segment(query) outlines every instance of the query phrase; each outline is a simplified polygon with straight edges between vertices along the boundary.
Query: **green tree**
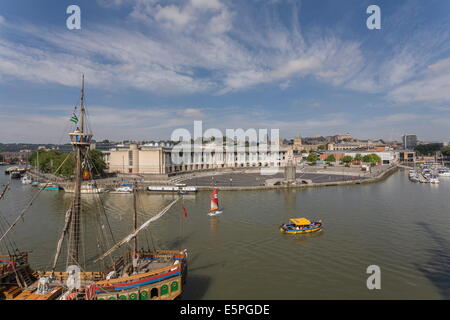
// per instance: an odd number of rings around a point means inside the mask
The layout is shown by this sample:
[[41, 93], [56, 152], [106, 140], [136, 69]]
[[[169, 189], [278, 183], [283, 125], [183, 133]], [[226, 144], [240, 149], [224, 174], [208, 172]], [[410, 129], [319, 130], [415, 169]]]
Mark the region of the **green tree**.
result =
[[328, 156], [325, 160], [325, 161], [329, 163], [332, 162], [336, 162], [336, 160], [335, 155], [332, 154]]
[[[34, 151], [29, 158], [29, 162], [32, 166], [37, 167], [42, 173], [52, 173], [66, 177], [72, 177], [75, 169], [75, 157], [73, 153], [70, 154], [57, 151], [47, 151], [49, 152], [41, 151]], [[88, 158], [93, 167], [93, 175], [103, 175], [106, 168], [106, 163], [104, 162], [102, 153], [98, 150], [88, 150]], [[39, 155], [39, 164], [37, 159]]]
[[359, 153], [355, 155], [354, 160], [357, 161], [362, 161], [363, 158], [361, 154], [360, 155]]
[[378, 155], [374, 154], [367, 154], [369, 155], [365, 155], [362, 159], [363, 162], [373, 164], [380, 163], [382, 161], [380, 157]]
[[450, 156], [450, 146], [446, 146], [448, 147], [443, 147], [441, 150], [442, 153], [447, 156]]
[[341, 158], [342, 162], [347, 164], [353, 161], [353, 157], [348, 155]]
[[372, 158], [374, 163], [381, 163], [382, 161], [382, 159], [376, 154], [372, 154]]
[[94, 167], [93, 169], [93, 173], [99, 175], [103, 175], [105, 170], [107, 167], [106, 163], [104, 161], [102, 152], [94, 149], [95, 150], [89, 150], [88, 155], [89, 159], [92, 163]]
[[314, 163], [319, 159], [318, 155], [314, 153], [310, 153], [307, 158], [306, 160], [309, 162]]
[[325, 145], [319, 145], [318, 148], [318, 150], [325, 150]]
[[431, 155], [435, 155], [436, 152], [440, 150], [441, 150], [442, 146], [443, 146], [442, 143], [432, 143], [428, 144], [418, 145], [415, 149], [418, 155], [426, 155], [424, 156]]
[[371, 155], [365, 155], [362, 157], [362, 161], [366, 163], [370, 163], [372, 162], [372, 158]]

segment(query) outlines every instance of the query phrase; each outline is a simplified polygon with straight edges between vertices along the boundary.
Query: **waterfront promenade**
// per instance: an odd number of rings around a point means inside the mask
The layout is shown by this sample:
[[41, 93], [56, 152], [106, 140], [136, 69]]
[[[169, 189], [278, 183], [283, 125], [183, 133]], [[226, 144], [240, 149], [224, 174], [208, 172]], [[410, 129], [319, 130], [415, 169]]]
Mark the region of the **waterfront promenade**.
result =
[[308, 167], [297, 169], [296, 176], [296, 184], [267, 185], [265, 181], [270, 179], [279, 180], [284, 178], [283, 167], [276, 175], [263, 175], [257, 170], [244, 170], [240, 172], [219, 173], [206, 175], [191, 176], [188, 178], [180, 178], [176, 181], [191, 186], [196, 186], [200, 190], [206, 190], [214, 188], [221, 190], [245, 190], [268, 189], [301, 188], [310, 187], [333, 186], [355, 184], [370, 183], [379, 181], [387, 177], [398, 169], [396, 165], [385, 165], [372, 168], [371, 172], [362, 172], [360, 168], [356, 167], [347, 168], [342, 166], [330, 167]]

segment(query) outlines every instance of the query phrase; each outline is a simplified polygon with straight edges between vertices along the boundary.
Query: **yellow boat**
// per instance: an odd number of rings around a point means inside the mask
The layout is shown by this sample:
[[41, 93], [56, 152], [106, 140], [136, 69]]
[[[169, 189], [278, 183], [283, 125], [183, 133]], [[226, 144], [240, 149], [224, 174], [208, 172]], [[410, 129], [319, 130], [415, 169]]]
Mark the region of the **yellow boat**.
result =
[[293, 223], [289, 224], [284, 224], [280, 226], [280, 230], [282, 233], [291, 234], [305, 234], [310, 233], [317, 232], [322, 230], [322, 222], [320, 221], [316, 222], [312, 222], [309, 220], [305, 218], [294, 218], [296, 219], [291, 219], [289, 220]]

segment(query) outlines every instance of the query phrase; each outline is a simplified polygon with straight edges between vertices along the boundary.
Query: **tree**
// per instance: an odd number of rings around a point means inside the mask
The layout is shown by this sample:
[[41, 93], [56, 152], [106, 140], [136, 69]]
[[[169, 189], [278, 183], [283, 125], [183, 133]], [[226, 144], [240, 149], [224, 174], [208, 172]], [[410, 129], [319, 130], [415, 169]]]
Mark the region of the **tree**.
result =
[[335, 155], [332, 154], [328, 156], [325, 160], [325, 161], [329, 163], [332, 162], [336, 162], [336, 160]]
[[374, 154], [367, 154], [369, 155], [365, 155], [362, 159], [363, 162], [373, 164], [380, 163], [382, 160], [378, 155]]
[[415, 151], [416, 151], [418, 155], [433, 155], [443, 147], [442, 143], [431, 143], [429, 144], [425, 144], [416, 146]]
[[314, 163], [320, 158], [316, 155], [318, 154], [312, 153], [310, 153], [307, 158], [306, 160], [309, 162]]
[[367, 154], [369, 155], [364, 155], [362, 159], [362, 161], [366, 163], [370, 163], [372, 162], [372, 158], [371, 155]]
[[371, 155], [374, 163], [381, 163], [382, 161], [382, 160], [377, 154], [373, 154]]
[[[75, 168], [75, 157], [73, 153], [70, 154], [57, 151], [38, 151], [34, 151], [29, 158], [29, 162], [32, 166], [37, 167], [42, 173], [54, 173], [65, 177], [69, 177], [73, 176]], [[103, 155], [101, 151], [97, 150], [88, 150], [88, 159], [93, 166], [92, 170], [93, 174], [102, 175], [107, 166], [103, 159]], [[37, 159], [38, 155], [39, 157], [39, 165]], [[58, 172], [54, 172], [58, 169]]]
[[359, 153], [355, 155], [354, 160], [357, 161], [362, 161], [362, 158], [363, 160], [361, 153], [360, 155]]
[[94, 174], [103, 175], [105, 170], [107, 167], [106, 163], [104, 161], [102, 152], [94, 149], [95, 150], [89, 150], [88, 153], [89, 160], [92, 162], [93, 166], [94, 166], [93, 171]]
[[446, 146], [448, 147], [443, 147], [441, 150], [442, 154], [448, 156], [450, 156], [450, 146]]
[[353, 161], [353, 157], [348, 155], [341, 158], [342, 162], [347, 164]]
[[318, 150], [325, 150], [325, 145], [319, 145], [318, 148]]

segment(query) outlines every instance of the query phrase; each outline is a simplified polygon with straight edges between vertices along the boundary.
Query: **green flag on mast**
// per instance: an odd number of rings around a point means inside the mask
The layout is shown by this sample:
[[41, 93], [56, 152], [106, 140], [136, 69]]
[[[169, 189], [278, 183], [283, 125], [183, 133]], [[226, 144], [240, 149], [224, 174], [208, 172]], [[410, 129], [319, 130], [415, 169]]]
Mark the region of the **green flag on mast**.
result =
[[78, 122], [78, 118], [74, 112], [70, 120], [71, 122], [76, 123]]

